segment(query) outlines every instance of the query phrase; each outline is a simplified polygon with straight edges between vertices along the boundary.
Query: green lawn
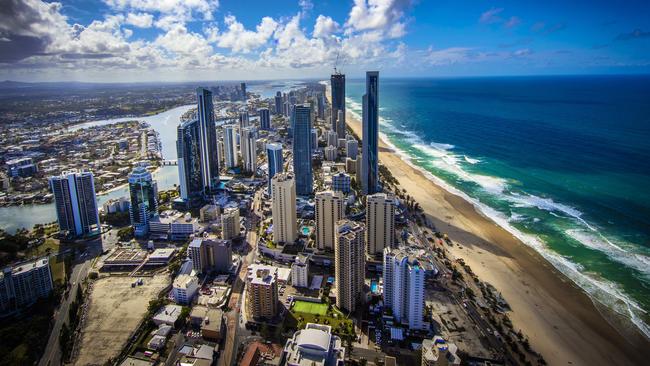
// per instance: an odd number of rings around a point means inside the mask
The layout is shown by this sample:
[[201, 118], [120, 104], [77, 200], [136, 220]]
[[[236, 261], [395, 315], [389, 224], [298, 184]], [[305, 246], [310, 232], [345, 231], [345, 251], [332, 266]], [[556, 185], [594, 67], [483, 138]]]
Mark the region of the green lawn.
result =
[[323, 303], [317, 303], [305, 301], [296, 301], [293, 307], [293, 311], [297, 312], [313, 314], [314, 315], [326, 315], [327, 313], [328, 305]]

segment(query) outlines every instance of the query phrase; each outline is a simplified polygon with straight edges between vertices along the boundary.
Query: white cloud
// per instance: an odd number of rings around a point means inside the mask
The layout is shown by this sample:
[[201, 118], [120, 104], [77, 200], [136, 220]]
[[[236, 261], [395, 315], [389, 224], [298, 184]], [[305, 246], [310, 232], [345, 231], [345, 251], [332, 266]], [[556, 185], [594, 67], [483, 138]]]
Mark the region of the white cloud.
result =
[[154, 12], [164, 14], [171, 14], [179, 16], [183, 16], [190, 15], [194, 13], [201, 14], [204, 20], [211, 20], [213, 11], [217, 10], [219, 4], [218, 0], [103, 0], [110, 7], [117, 10], [128, 10], [150, 12]]
[[491, 24], [498, 23], [502, 21], [501, 17], [498, 15], [505, 9], [501, 8], [493, 8], [489, 10], [482, 13], [479, 19], [479, 22], [483, 24]]
[[273, 34], [279, 24], [272, 17], [264, 17], [261, 22], [256, 28], [256, 31], [246, 30], [243, 24], [237, 21], [235, 16], [229, 15], [224, 18], [227, 30], [221, 34], [213, 34], [213, 38], [219, 47], [224, 48], [228, 48], [235, 52], [242, 52], [247, 53], [264, 45]]
[[521, 19], [520, 18], [516, 16], [513, 16], [509, 18], [509, 20], [503, 25], [507, 28], [513, 28], [517, 26], [521, 23]]
[[469, 60], [473, 48], [461, 47], [451, 47], [446, 49], [436, 50], [432, 48], [428, 48], [425, 58], [426, 62], [431, 65], [436, 66], [455, 64], [463, 62]]
[[153, 15], [148, 13], [129, 13], [126, 18], [125, 23], [141, 28], [150, 28], [153, 23]]
[[319, 15], [316, 20], [314, 27], [313, 33], [313, 37], [318, 38], [326, 38], [334, 33], [338, 32], [339, 28], [340, 28], [339, 24], [330, 17], [329, 16]]
[[410, 0], [355, 0], [354, 5], [351, 10], [346, 25], [351, 31], [386, 30], [393, 28], [397, 24], [401, 23], [405, 10], [410, 4]]

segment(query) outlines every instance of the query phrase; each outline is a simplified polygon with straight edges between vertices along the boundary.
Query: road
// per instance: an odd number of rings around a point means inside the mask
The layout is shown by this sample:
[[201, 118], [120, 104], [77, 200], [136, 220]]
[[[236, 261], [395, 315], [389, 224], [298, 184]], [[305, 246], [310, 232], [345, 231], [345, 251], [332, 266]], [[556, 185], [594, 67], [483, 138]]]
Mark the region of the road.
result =
[[61, 364], [61, 351], [59, 341], [59, 335], [62, 328], [63, 324], [68, 322], [69, 307], [73, 300], [76, 299], [78, 284], [82, 282], [86, 277], [90, 268], [94, 258], [100, 255], [105, 250], [112, 247], [116, 244], [116, 235], [117, 231], [113, 230], [108, 234], [103, 234], [101, 239], [97, 239], [87, 243], [87, 248], [85, 252], [77, 255], [78, 261], [74, 263], [68, 284], [70, 287], [67, 297], [64, 297], [55, 314], [54, 325], [48, 339], [48, 341], [42, 357], [38, 364], [40, 366], [56, 366]]
[[261, 189], [255, 194], [252, 206], [252, 214], [246, 224], [247, 230], [246, 241], [249, 246], [249, 251], [242, 259], [242, 263], [238, 274], [233, 283], [231, 295], [228, 306], [231, 310], [225, 314], [227, 329], [226, 340], [222, 354], [218, 362], [218, 366], [228, 366], [232, 365], [236, 362], [237, 350], [239, 346], [242, 342], [242, 338], [247, 336], [244, 324], [240, 321], [240, 317], [244, 310], [242, 308], [245, 285], [248, 266], [255, 261], [257, 254], [257, 234], [256, 227], [260, 216], [259, 211], [261, 203]]

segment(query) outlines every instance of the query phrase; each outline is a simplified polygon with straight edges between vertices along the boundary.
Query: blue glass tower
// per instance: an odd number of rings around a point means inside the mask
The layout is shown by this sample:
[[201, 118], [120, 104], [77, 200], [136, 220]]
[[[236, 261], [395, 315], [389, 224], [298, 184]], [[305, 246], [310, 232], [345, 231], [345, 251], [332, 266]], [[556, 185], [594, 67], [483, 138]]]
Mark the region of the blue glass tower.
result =
[[212, 92], [205, 88], [197, 88], [197, 97], [198, 111], [197, 109], [199, 127], [201, 162], [201, 170], [205, 193], [213, 192], [219, 186], [219, 171], [218, 152], [216, 130], [214, 119], [214, 110], [212, 96]]
[[201, 159], [199, 125], [198, 120], [194, 119], [182, 122], [178, 127], [177, 132], [177, 156], [179, 176], [180, 193], [180, 197], [188, 206], [193, 207], [202, 201], [203, 191], [204, 186], [203, 181]]
[[311, 154], [311, 110], [309, 105], [296, 105], [293, 109], [293, 159], [294, 173], [296, 181], [296, 193], [299, 195], [310, 195], [312, 192], [313, 181], [312, 177]]
[[378, 105], [378, 71], [368, 71], [366, 74], [366, 93], [363, 97], [362, 144], [362, 162], [361, 179], [362, 193], [368, 195], [379, 192], [378, 169]]
[[268, 108], [259, 108], [258, 111], [260, 123], [260, 129], [265, 130], [269, 130], [270, 128], [270, 112]]
[[283, 162], [282, 145], [278, 143], [268, 143], [266, 147], [268, 166], [268, 190], [269, 196], [271, 193], [271, 179], [277, 174], [283, 172]]

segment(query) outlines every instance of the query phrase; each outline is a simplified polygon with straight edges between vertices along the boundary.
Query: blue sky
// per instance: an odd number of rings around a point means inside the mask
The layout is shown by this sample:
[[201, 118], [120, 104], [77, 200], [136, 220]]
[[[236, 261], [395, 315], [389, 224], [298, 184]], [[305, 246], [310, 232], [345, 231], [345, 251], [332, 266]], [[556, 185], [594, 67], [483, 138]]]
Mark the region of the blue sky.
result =
[[7, 5], [0, 9], [0, 78], [17, 80], [144, 81], [166, 81], [240, 79], [308, 78], [327, 76], [338, 57], [340, 68], [351, 76], [360, 76], [366, 69], [378, 69], [386, 76], [472, 76], [562, 74], [650, 73], [650, 1], [491, 1], [483, 0], [449, 1], [401, 0], [297, 1], [161, 0], [77, 0], [45, 3], [40, 0], [6, 0]]

